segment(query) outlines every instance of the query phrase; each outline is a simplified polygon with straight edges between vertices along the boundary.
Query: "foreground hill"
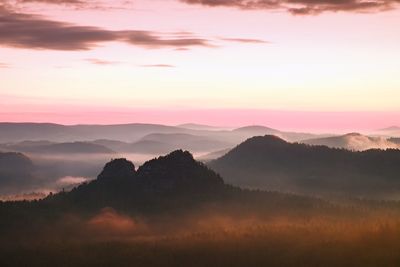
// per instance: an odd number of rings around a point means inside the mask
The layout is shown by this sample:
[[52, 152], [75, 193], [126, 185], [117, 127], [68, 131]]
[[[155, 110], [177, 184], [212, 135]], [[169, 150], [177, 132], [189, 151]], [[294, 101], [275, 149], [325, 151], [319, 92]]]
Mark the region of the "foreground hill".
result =
[[[77, 214], [87, 216], [98, 213], [106, 207], [136, 217], [147, 218], [160, 217], [173, 219], [174, 224], [184, 223], [184, 218], [188, 216], [200, 216], [215, 214], [212, 216], [270, 216], [277, 213], [283, 216], [295, 216], [306, 215], [318, 211], [324, 214], [335, 212], [335, 207], [321, 200], [306, 197], [270, 192], [260, 192], [244, 190], [225, 184], [221, 176], [208, 168], [203, 164], [194, 160], [190, 153], [179, 150], [162, 157], [148, 161], [136, 170], [134, 164], [124, 159], [116, 159], [106, 164], [103, 170], [95, 180], [81, 185], [68, 192], [62, 192], [51, 195], [42, 200], [31, 202], [0, 203], [0, 217], [5, 219], [0, 224], [0, 231], [6, 231], [10, 227], [18, 227], [22, 222], [31, 221], [33, 226], [37, 222], [39, 228], [45, 220], [51, 221], [61, 219], [67, 214]], [[180, 222], [176, 222], [176, 219], [170, 218], [173, 214], [183, 216]]]
[[274, 136], [252, 137], [238, 146], [222, 157], [209, 163], [210, 167], [220, 173], [228, 183], [248, 187], [259, 188], [317, 195], [377, 196], [386, 197], [397, 196], [400, 189], [400, 150], [372, 150], [361, 152], [354, 152], [346, 150], [329, 148], [324, 146], [311, 146], [303, 144], [292, 144]]
[[393, 149], [400, 148], [400, 146], [394, 142], [390, 139], [387, 139], [383, 137], [373, 137], [367, 136], [357, 133], [349, 133], [349, 134], [338, 136], [313, 139], [306, 140], [301, 142], [302, 143], [313, 145], [322, 145], [334, 148], [342, 148], [350, 150], [362, 151], [372, 149]]
[[103, 170], [95, 180], [80, 186], [67, 193], [60, 193], [47, 198], [40, 202], [38, 206], [51, 206], [60, 210], [64, 209], [83, 212], [100, 210], [105, 207], [110, 207], [130, 213], [145, 215], [151, 213], [187, 211], [212, 203], [224, 206], [228, 203], [236, 207], [235, 213], [241, 209], [250, 210], [267, 210], [271, 208], [271, 203], [280, 203], [281, 207], [287, 207], [285, 211], [299, 208], [299, 206], [304, 205], [305, 210], [311, 210], [315, 208], [314, 204], [320, 205], [320, 201], [307, 198], [287, 195], [277, 193], [255, 192], [244, 190], [225, 184], [221, 176], [208, 168], [204, 164], [194, 160], [193, 156], [187, 151], [177, 150], [167, 155], [148, 161], [136, 170], [134, 164], [124, 159], [116, 159], [106, 164]]

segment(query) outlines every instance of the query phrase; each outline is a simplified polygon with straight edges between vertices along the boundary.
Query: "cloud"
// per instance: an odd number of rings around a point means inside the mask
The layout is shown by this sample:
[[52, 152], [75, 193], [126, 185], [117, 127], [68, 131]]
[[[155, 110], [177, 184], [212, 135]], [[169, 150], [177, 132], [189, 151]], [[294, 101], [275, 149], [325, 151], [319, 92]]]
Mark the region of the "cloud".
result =
[[115, 0], [111, 1], [103, 0], [2, 0], [2, 3], [10, 8], [14, 9], [31, 7], [33, 3], [34, 4], [56, 5], [78, 9], [125, 9], [133, 5], [133, 0]]
[[270, 43], [270, 42], [259, 39], [254, 39], [238, 38], [220, 38], [221, 40], [231, 42], [245, 43], [260, 44], [266, 44]]
[[0, 68], [10, 68], [10, 65], [9, 64], [0, 62]]
[[166, 64], [147, 64], [145, 65], [140, 65], [143, 67], [148, 67], [163, 68], [172, 68], [176, 67], [174, 65]]
[[112, 65], [119, 64], [122, 62], [116, 61], [111, 61], [99, 59], [93, 58], [88, 58], [84, 60], [92, 64], [97, 65]]
[[76, 25], [68, 23], [46, 19], [40, 16], [15, 12], [0, 6], [0, 45], [3, 46], [21, 48], [59, 50], [88, 50], [106, 42], [120, 42], [142, 47], [147, 48], [160, 48], [171, 47], [175, 48], [199, 46], [204, 47], [212, 47], [210, 40], [196, 37], [191, 33], [184, 36], [178, 35], [174, 33], [161, 33], [149, 31], [133, 30], [114, 31], [97, 27]]
[[399, 0], [250, 0], [179, 0], [182, 2], [189, 4], [198, 4], [213, 7], [230, 7], [248, 10], [269, 10], [278, 9], [287, 11], [295, 15], [314, 15], [329, 11], [332, 12], [346, 11], [351, 12], [377, 12], [395, 8], [400, 2]]

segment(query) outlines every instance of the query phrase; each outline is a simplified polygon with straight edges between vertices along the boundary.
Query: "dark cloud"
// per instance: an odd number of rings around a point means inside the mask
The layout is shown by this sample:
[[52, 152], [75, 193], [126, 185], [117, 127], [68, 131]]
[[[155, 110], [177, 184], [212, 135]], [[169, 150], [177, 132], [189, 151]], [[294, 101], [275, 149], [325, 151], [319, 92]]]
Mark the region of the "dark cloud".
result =
[[46, 19], [40, 16], [28, 14], [17, 13], [0, 6], [0, 45], [4, 46], [22, 48], [59, 50], [88, 50], [102, 43], [109, 42], [121, 42], [143, 47], [148, 48], [155, 48], [172, 47], [176, 48], [197, 46], [208, 47], [212, 46], [209, 40], [195, 37], [193, 34], [182, 36], [175, 34], [166, 34], [147, 31], [134, 30], [114, 31], [96, 27], [75, 25], [73, 24]]
[[221, 40], [231, 42], [245, 43], [260, 44], [266, 44], [270, 42], [259, 39], [255, 39], [239, 38], [220, 38]]
[[199, 4], [212, 7], [216, 7], [221, 6], [252, 10], [253, 9], [282, 9], [296, 15], [308, 15], [319, 14], [327, 11], [336, 12], [340, 11], [359, 12], [376, 12], [395, 8], [400, 1], [398, 0], [179, 0], [189, 4]]
[[166, 64], [148, 64], [146, 65], [141, 65], [141, 67], [147, 67], [162, 68], [172, 68], [176, 67], [174, 65]]

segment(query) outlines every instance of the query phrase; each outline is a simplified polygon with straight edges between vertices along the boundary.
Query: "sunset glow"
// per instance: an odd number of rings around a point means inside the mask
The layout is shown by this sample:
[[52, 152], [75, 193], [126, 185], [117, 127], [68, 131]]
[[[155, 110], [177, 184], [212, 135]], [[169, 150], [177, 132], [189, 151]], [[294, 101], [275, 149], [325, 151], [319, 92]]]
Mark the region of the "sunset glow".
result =
[[280, 6], [268, 7], [261, 1], [248, 8], [238, 5], [201, 5], [199, 1], [157, 0], [119, 1], [84, 1], [10, 1], [0, 4], [0, 121], [44, 121], [70, 124], [146, 122], [172, 124], [191, 122], [229, 126], [259, 124], [290, 129], [372, 129], [400, 124], [400, 51], [400, 11], [395, 1], [388, 1], [373, 8], [366, 8], [362, 5], [306, 5], [301, 3], [294, 9], [283, 0]]

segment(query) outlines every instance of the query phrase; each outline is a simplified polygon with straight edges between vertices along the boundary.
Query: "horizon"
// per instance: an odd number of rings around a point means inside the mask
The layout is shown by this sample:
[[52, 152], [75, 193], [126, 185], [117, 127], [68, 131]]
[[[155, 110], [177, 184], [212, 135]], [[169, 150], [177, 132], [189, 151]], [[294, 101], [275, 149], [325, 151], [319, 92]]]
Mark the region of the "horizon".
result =
[[[313, 112], [258, 110], [178, 110], [171, 109], [167, 110], [139, 110], [128, 112], [103, 112], [87, 113], [79, 111], [74, 113], [66, 114], [42, 113], [35, 113], [35, 119], [31, 120], [26, 119], [26, 113], [21, 113], [16, 116], [5, 115], [0, 112], [0, 123], [48, 123], [72, 126], [75, 125], [109, 125], [132, 124], [154, 124], [170, 126], [178, 126], [184, 124], [196, 124], [200, 125], [224, 128], [238, 128], [246, 126], [262, 126], [285, 131], [297, 131], [321, 133], [338, 133], [359, 132], [370, 133], [375, 131], [392, 127], [399, 127], [400, 123], [400, 112]], [[386, 120], [381, 120], [383, 116]]]

